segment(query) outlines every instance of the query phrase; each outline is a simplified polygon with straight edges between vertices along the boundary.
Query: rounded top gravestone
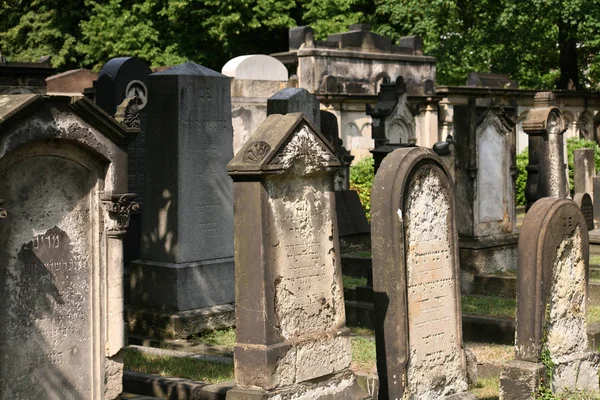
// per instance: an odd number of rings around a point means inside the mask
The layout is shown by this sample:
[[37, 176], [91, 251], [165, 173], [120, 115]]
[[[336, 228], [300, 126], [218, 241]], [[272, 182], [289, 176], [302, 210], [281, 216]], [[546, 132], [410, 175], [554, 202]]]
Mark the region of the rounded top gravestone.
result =
[[238, 79], [257, 80], [284, 81], [288, 81], [288, 72], [284, 64], [280, 61], [268, 55], [257, 54], [251, 55], [240, 56], [232, 59], [225, 64], [222, 69], [222, 73], [228, 76]]

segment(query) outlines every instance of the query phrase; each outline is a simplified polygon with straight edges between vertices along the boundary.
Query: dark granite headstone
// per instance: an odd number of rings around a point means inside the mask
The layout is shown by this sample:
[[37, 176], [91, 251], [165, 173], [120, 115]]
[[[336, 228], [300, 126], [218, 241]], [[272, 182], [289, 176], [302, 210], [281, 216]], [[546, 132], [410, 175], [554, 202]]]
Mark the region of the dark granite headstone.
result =
[[[149, 184], [146, 188], [146, 201], [143, 213], [141, 259], [135, 262], [131, 272], [131, 304], [141, 308], [161, 309], [180, 316], [183, 311], [204, 309], [234, 302], [233, 249], [233, 201], [232, 184], [225, 168], [232, 155], [232, 127], [229, 77], [209, 69], [189, 62], [151, 75], [148, 80], [151, 96], [148, 103], [148, 139], [146, 143], [147, 167], [146, 172]], [[194, 332], [180, 332], [179, 335], [189, 334]]]
[[315, 399], [363, 399], [354, 393], [357, 389], [353, 375], [348, 370], [351, 360], [350, 336], [346, 327], [335, 208], [333, 175], [340, 165], [331, 145], [301, 113], [282, 115], [270, 115], [256, 131], [228, 165], [229, 173], [234, 181], [235, 203], [236, 322], [235, 377], [239, 387], [227, 393], [227, 399], [268, 399], [276, 396]]
[[[547, 197], [539, 200], [534, 204], [525, 217], [519, 239], [517, 283], [517, 309], [516, 318], [515, 361], [505, 364], [501, 376], [500, 398], [530, 398], [532, 387], [536, 388], [539, 383], [539, 370], [551, 365], [551, 370], [546, 373], [552, 379], [544, 384], [554, 392], [561, 393], [566, 390], [581, 389], [596, 391], [596, 397], [599, 393], [598, 369], [600, 358], [597, 353], [588, 352], [586, 325], [589, 244], [588, 237], [588, 228], [583, 214], [573, 201], [554, 197]], [[551, 358], [545, 365], [540, 360], [544, 357]]]
[[574, 195], [573, 200], [581, 210], [584, 216], [588, 230], [594, 230], [594, 216], [593, 203], [591, 197], [588, 193], [578, 193]]
[[302, 45], [306, 43], [311, 43], [314, 47], [314, 30], [309, 26], [301, 26], [299, 27], [294, 27], [289, 29], [289, 51], [298, 50]]
[[267, 115], [278, 114], [284, 114], [300, 112], [304, 113], [307, 119], [315, 126], [320, 128], [321, 124], [320, 115], [320, 103], [316, 97], [304, 89], [300, 88], [286, 88], [281, 90], [267, 100]]
[[[124, 149], [137, 132], [126, 130], [87, 99], [63, 96], [0, 96], [0, 291], [0, 399], [119, 399], [122, 391], [122, 349], [124, 345], [122, 276], [123, 272], [122, 239], [127, 223], [131, 197], [122, 193], [126, 188], [126, 154]], [[124, 198], [121, 209], [115, 213], [113, 197]], [[64, 129], [66, 125], [76, 129]]]
[[[96, 104], [110, 115], [115, 116], [119, 105], [123, 103], [126, 98], [136, 97], [137, 109], [133, 120], [138, 122], [124, 125], [134, 128], [136, 123], [141, 130], [135, 141], [130, 143], [127, 150], [128, 156], [128, 190], [138, 195], [136, 200], [143, 208], [145, 192], [145, 146], [147, 126], [146, 107], [148, 97], [147, 80], [151, 71], [148, 65], [136, 57], [120, 57], [109, 60], [104, 66], [100, 72], [97, 80], [94, 84]], [[129, 262], [139, 258], [140, 254], [141, 222], [141, 212], [132, 213], [132, 218], [129, 231], [125, 239], [125, 263]]]
[[395, 150], [384, 159], [373, 183], [371, 210], [374, 300], [378, 374], [380, 379], [380, 399], [417, 399], [468, 398], [465, 362], [462, 344], [460, 289], [458, 255], [458, 241], [454, 215], [454, 192], [452, 180], [441, 159], [429, 149], [417, 147]]

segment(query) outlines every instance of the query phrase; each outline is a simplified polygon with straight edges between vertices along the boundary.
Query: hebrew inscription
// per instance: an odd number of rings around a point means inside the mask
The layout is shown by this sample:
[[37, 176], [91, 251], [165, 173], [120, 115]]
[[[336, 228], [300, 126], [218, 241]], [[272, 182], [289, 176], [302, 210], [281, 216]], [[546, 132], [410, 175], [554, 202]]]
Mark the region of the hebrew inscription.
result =
[[462, 376], [460, 337], [457, 321], [458, 320], [452, 237], [449, 231], [449, 223], [450, 203], [447, 190], [440, 182], [439, 169], [430, 166], [426, 166], [419, 169], [413, 178], [405, 204], [404, 221], [408, 252], [406, 253], [409, 338], [410, 359], [407, 372], [411, 398], [431, 398], [443, 395]]
[[87, 399], [92, 397], [92, 357], [91, 254], [90, 190], [93, 186], [90, 171], [71, 161], [54, 157], [36, 157], [17, 162], [0, 171], [0, 190], [12, 211], [9, 219], [0, 225], [0, 297], [4, 300], [0, 312], [0, 399]]

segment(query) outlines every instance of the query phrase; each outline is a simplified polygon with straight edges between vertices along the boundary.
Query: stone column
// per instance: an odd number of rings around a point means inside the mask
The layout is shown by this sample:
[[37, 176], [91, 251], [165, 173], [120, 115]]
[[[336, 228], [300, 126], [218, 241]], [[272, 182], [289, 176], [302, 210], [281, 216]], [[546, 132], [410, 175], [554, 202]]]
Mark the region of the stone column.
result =
[[419, 114], [415, 117], [416, 127], [416, 145], [431, 148], [441, 139], [439, 135], [438, 124], [438, 102], [430, 98], [428, 98], [419, 105], [420, 110]]
[[330, 144], [301, 113], [269, 116], [227, 166], [234, 181], [235, 210], [236, 315], [235, 378], [238, 386], [227, 393], [227, 399], [264, 399], [293, 397], [309, 399], [365, 398], [358, 388], [350, 371], [351, 351], [349, 331], [345, 326], [344, 303], [335, 207], [333, 176], [340, 165]]
[[555, 104], [555, 98], [552, 92], [540, 92], [535, 95], [534, 106], [528, 113], [527, 118], [523, 123], [523, 131], [529, 135], [529, 163], [527, 167], [528, 175], [525, 193], [527, 201], [527, 211], [534, 202], [543, 197], [567, 197], [564, 152], [563, 147], [563, 134], [566, 130], [565, 121], [560, 110]]

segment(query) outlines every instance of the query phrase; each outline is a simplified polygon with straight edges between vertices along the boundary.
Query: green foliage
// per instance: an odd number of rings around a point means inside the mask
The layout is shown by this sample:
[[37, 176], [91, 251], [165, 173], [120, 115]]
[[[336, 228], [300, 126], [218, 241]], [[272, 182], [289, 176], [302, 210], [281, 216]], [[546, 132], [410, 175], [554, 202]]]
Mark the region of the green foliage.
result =
[[354, 164], [350, 168], [350, 189], [358, 191], [359, 198], [362, 205], [369, 220], [370, 220], [370, 202], [371, 190], [374, 178], [374, 161], [372, 157], [368, 157]]
[[525, 148], [522, 152], [517, 155], [516, 160], [517, 169], [516, 188], [515, 187], [516, 205], [519, 206], [526, 206], [525, 190], [527, 178], [527, 174], [526, 167], [529, 161], [528, 158], [528, 148]]
[[200, 344], [212, 346], [217, 346], [232, 347], [235, 345], [236, 337], [236, 333], [235, 329], [231, 328], [226, 328], [228, 329], [223, 329], [211, 331], [204, 333], [200, 335], [192, 335], [192, 339], [196, 344]]
[[366, 286], [367, 284], [367, 278], [365, 277], [352, 277], [354, 276], [343, 275], [343, 285], [344, 289], [354, 289], [358, 286]]
[[589, 148], [594, 149], [594, 154], [595, 170], [600, 169], [600, 146], [594, 141], [584, 140], [586, 139], [568, 138], [567, 141], [567, 147], [569, 175], [570, 189], [572, 195], [574, 192], [574, 150], [582, 148]]

